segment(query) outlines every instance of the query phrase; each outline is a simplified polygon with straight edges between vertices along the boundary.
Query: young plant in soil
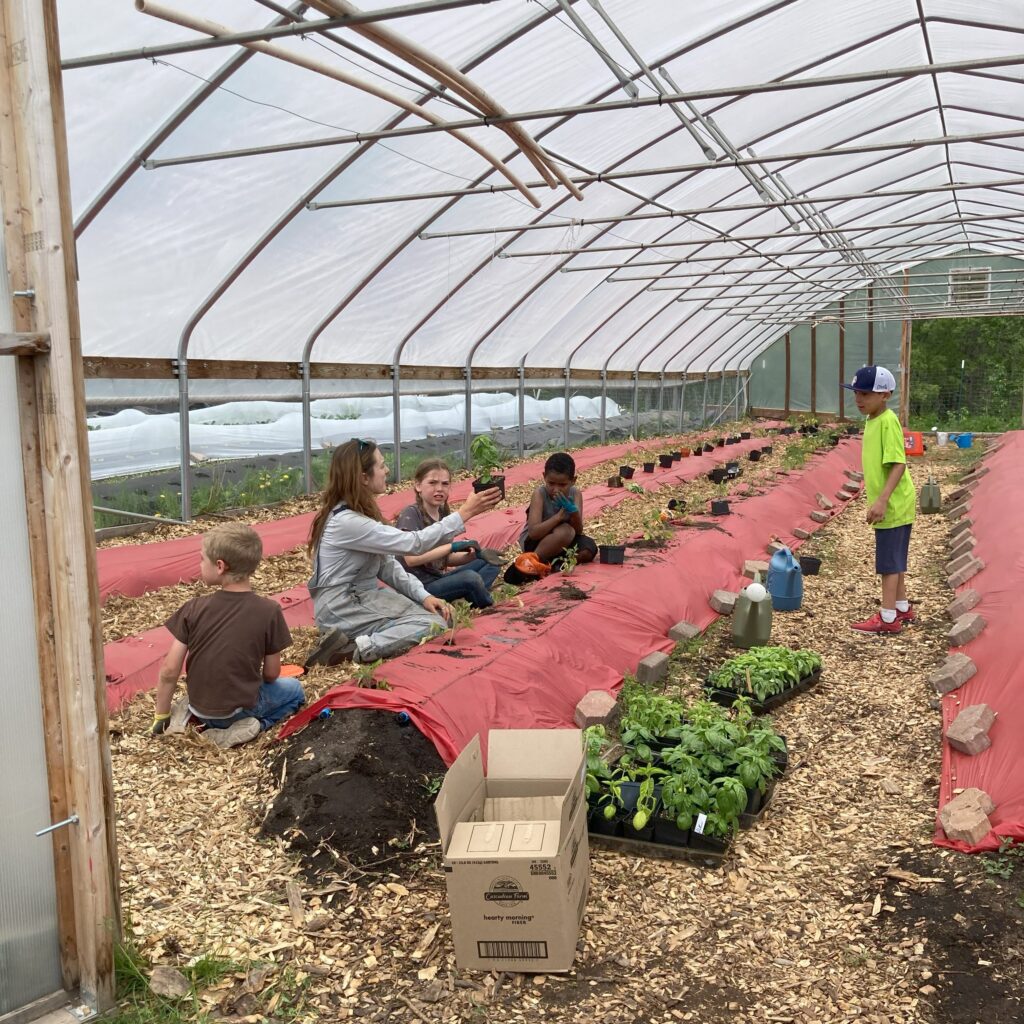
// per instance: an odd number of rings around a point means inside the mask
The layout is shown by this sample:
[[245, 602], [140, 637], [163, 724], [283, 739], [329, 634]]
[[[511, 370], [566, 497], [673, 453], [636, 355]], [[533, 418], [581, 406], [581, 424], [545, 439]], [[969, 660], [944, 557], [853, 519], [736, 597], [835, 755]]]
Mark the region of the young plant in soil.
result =
[[571, 576], [577, 567], [578, 563], [578, 551], [576, 547], [570, 547], [565, 550], [561, 557], [561, 566], [560, 571], [563, 576], [567, 577]]
[[654, 765], [633, 765], [628, 770], [628, 778], [630, 782], [638, 783], [639, 787], [632, 822], [632, 826], [635, 831], [639, 832], [646, 828], [657, 806], [658, 798], [656, 794], [656, 789], [658, 782], [666, 773], [663, 769]]
[[648, 761], [653, 757], [652, 745], [676, 738], [683, 724], [684, 705], [637, 682], [634, 676], [626, 676], [620, 697], [623, 707], [623, 712], [620, 724], [620, 738], [624, 746], [633, 748], [640, 759]]
[[654, 510], [643, 519], [643, 540], [652, 546], [663, 547], [667, 542], [671, 532], [667, 524], [668, 513], [658, 510]]
[[821, 657], [809, 649], [795, 651], [785, 647], [758, 647], [730, 659], [709, 675], [708, 684], [714, 687], [751, 695], [761, 702], [786, 690], [821, 668]]

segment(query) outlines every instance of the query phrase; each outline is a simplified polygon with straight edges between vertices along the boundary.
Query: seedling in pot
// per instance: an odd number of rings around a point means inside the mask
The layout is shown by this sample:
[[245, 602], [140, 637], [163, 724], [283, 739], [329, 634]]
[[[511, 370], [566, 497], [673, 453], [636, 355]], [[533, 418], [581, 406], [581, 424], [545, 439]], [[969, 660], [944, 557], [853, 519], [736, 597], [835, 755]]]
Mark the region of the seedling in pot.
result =
[[479, 492], [495, 487], [500, 488], [502, 499], [505, 499], [505, 477], [497, 472], [503, 465], [503, 457], [501, 450], [490, 435], [482, 434], [474, 438], [469, 446], [474, 468], [477, 475], [472, 484], [475, 491]]

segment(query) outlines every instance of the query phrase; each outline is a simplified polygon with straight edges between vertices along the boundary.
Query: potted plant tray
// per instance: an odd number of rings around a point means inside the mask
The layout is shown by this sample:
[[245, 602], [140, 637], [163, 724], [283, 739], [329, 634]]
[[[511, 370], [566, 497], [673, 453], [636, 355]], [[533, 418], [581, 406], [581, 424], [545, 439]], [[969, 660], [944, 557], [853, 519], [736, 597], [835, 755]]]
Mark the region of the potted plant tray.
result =
[[810, 688], [818, 682], [821, 673], [820, 668], [781, 692], [767, 697], [763, 702], [738, 690], [716, 687], [706, 682], [705, 690], [712, 701], [726, 707], [731, 707], [737, 696], [745, 695], [749, 697], [752, 710], [757, 714], [766, 713], [786, 703], [798, 694]]
[[599, 546], [599, 560], [601, 564], [614, 565], [620, 565], [624, 564], [625, 545], [607, 545], [603, 544]]
[[589, 839], [593, 845], [617, 851], [626, 854], [651, 858], [693, 861], [711, 867], [721, 866], [731, 847], [731, 840], [715, 840], [709, 837], [706, 843], [692, 847], [689, 832], [687, 836], [687, 845], [683, 846], [658, 841], [656, 835], [654, 841], [645, 841], [590, 832]]
[[770, 779], [764, 795], [757, 789], [750, 791], [751, 795], [747, 810], [740, 815], [740, 830], [750, 829], [761, 819], [771, 803], [774, 794], [776, 779]]
[[502, 501], [506, 498], [505, 475], [493, 475], [483, 478], [477, 478], [472, 481], [473, 491], [479, 493], [495, 487], [497, 487], [500, 491]]

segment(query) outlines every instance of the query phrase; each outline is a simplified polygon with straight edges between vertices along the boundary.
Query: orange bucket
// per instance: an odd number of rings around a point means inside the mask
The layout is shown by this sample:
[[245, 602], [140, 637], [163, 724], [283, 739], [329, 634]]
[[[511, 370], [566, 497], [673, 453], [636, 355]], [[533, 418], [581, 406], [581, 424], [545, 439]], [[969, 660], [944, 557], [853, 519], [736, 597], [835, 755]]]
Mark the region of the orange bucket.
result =
[[904, 431], [905, 449], [906, 456], [923, 456], [924, 452], [923, 436], [922, 432], [914, 431]]

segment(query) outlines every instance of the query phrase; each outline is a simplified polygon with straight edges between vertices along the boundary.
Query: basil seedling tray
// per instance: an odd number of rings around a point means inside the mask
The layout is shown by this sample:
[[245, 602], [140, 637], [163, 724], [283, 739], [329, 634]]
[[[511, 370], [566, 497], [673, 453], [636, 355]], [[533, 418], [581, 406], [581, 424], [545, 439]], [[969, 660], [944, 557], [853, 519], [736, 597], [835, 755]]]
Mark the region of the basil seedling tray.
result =
[[705, 689], [710, 699], [721, 706], [730, 707], [739, 696], [746, 696], [750, 700], [751, 706], [755, 714], [762, 714], [770, 711], [786, 703], [797, 695], [817, 684], [820, 678], [821, 670], [817, 669], [808, 676], [803, 678], [780, 693], [767, 697], [763, 702], [758, 700], [750, 694], [743, 691], [717, 687], [705, 682]]
[[605, 848], [621, 853], [657, 859], [687, 860], [715, 867], [720, 867], [731, 849], [731, 841], [725, 843], [723, 849], [695, 848], [616, 837], [589, 832], [589, 841], [594, 846]]

